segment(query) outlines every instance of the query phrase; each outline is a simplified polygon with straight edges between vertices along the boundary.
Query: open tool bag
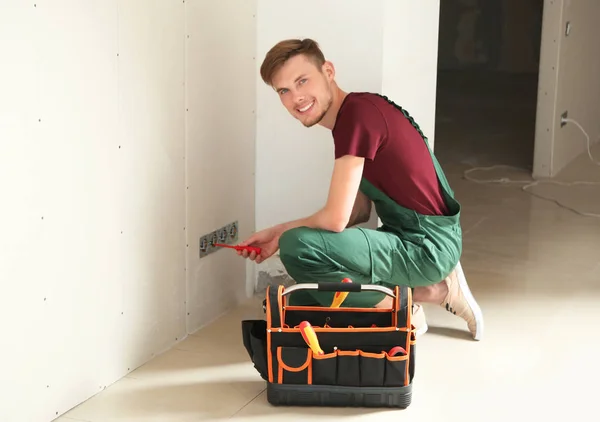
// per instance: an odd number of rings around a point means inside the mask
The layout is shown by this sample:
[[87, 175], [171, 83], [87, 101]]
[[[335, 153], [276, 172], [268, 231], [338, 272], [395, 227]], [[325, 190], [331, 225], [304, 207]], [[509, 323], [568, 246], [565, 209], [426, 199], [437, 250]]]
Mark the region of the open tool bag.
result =
[[[415, 329], [411, 322], [412, 298], [410, 289], [404, 286], [397, 286], [393, 290], [383, 286], [335, 283], [296, 284], [287, 288], [280, 286], [268, 286], [265, 300], [266, 320], [242, 320], [243, 342], [256, 369], [267, 382], [267, 400], [274, 405], [390, 407], [405, 408], [410, 405], [412, 393], [412, 383], [415, 371]], [[389, 308], [367, 308], [287, 306], [287, 297], [295, 291], [305, 289], [340, 292], [378, 291], [393, 297], [393, 306]]]

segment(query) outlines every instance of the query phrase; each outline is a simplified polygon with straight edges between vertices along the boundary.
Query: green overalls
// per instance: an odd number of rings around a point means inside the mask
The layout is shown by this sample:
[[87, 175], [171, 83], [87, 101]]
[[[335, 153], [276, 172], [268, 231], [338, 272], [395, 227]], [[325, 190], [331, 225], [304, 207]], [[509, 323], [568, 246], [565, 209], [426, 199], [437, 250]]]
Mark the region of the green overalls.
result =
[[[404, 208], [363, 178], [359, 189], [373, 201], [377, 213], [383, 224], [377, 230], [354, 227], [338, 232], [300, 227], [285, 232], [280, 239], [280, 258], [288, 273], [297, 283], [339, 282], [347, 276], [354, 283], [383, 285], [389, 287], [396, 285], [406, 285], [410, 287], [425, 286], [439, 283], [456, 267], [462, 252], [462, 232], [460, 224], [460, 207], [438, 161], [428, 145], [427, 140], [418, 126], [405, 110], [388, 100], [402, 112], [419, 132], [427, 145], [450, 213], [446, 216], [429, 216]], [[292, 293], [289, 298], [289, 305], [330, 306], [334, 293], [303, 290]], [[347, 307], [372, 307], [384, 299], [384, 294], [377, 292], [356, 292], [349, 294], [342, 306]]]

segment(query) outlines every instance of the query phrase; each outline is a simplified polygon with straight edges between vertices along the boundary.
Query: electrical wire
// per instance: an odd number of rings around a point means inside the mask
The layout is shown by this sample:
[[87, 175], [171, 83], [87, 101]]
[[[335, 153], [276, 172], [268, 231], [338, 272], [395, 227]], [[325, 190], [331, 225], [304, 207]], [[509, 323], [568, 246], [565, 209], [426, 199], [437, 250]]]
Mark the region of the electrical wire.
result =
[[[537, 194], [528, 190], [530, 188], [542, 184], [550, 184], [562, 186], [587, 185], [600, 186], [600, 182], [582, 181], [564, 182], [549, 180], [514, 180], [504, 177], [496, 179], [486, 179], [488, 180], [476, 179], [468, 175], [471, 173], [480, 170], [491, 170], [499, 168], [505, 168], [523, 171], [524, 169], [518, 167], [506, 165], [495, 165], [487, 167], [478, 167], [472, 168], [464, 172], [464, 178], [472, 182], [483, 184], [493, 183], [500, 184], [523, 184], [522, 190], [538, 198], [552, 202], [559, 206], [582, 216], [589, 217], [600, 218], [600, 214], [584, 212], [578, 210], [560, 202], [560, 201]], [[562, 118], [560, 122], [570, 122], [576, 125], [583, 133], [587, 140], [587, 150], [589, 158], [593, 164], [600, 166], [600, 162], [595, 160], [591, 152], [591, 142], [590, 137], [583, 127], [576, 121], [570, 118]]]
[[565, 123], [570, 122], [576, 125], [582, 132], [586, 138], [587, 140], [587, 149], [588, 155], [592, 163], [596, 165], [600, 166], [600, 162], [595, 160], [591, 152], [591, 141], [590, 137], [583, 127], [575, 120], [570, 118], [561, 118], [561, 122]]

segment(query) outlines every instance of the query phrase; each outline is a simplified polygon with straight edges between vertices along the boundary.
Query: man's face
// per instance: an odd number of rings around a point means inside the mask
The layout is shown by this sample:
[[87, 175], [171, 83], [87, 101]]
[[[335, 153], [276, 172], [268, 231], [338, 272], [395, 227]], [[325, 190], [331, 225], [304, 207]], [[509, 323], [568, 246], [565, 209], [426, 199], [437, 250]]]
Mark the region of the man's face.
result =
[[321, 70], [304, 55], [298, 55], [289, 59], [276, 73], [273, 78], [273, 87], [278, 93], [282, 103], [291, 115], [300, 121], [304, 126], [309, 127], [319, 123], [330, 108], [333, 98], [332, 83], [334, 75], [334, 70], [332, 64], [326, 63]]

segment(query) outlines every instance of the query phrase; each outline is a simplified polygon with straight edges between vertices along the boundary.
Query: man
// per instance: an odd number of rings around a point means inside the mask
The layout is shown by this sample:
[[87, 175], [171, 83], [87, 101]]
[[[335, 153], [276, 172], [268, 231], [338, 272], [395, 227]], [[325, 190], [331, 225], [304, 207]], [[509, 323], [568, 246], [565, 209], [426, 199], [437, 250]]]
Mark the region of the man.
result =
[[[288, 273], [298, 283], [329, 281], [339, 282], [347, 276], [355, 283], [411, 286], [414, 302], [439, 304], [452, 313], [463, 318], [474, 338], [479, 341], [483, 333], [483, 319], [481, 311], [469, 289], [459, 262], [462, 251], [462, 234], [459, 219], [461, 206], [454, 198], [444, 174], [418, 126], [406, 111], [378, 93], [346, 93], [337, 86], [334, 65], [326, 60], [317, 43], [311, 39], [283, 41], [275, 45], [267, 54], [261, 67], [261, 78], [276, 91], [288, 112], [306, 127], [320, 125], [332, 131], [335, 155], [334, 169], [325, 206], [311, 216], [272, 227], [256, 233], [240, 244], [262, 247], [261, 254], [242, 252], [237, 254], [260, 263], [280, 250], [280, 258]], [[389, 307], [392, 299], [378, 292], [355, 292], [350, 294], [342, 306]], [[329, 306], [333, 292], [297, 291], [290, 296], [290, 304]], [[369, 219], [373, 202], [383, 225], [376, 230], [352, 227]], [[422, 310], [413, 310], [416, 322]], [[423, 331], [427, 325], [423, 321], [417, 329]]]

